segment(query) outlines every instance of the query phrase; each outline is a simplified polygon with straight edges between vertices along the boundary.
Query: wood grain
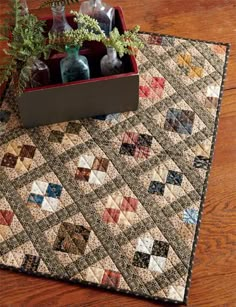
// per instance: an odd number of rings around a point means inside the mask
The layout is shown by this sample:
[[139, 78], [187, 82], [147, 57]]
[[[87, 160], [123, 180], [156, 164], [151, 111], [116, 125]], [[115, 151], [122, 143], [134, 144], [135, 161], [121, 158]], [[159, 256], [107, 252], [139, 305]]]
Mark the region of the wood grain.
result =
[[[115, 1], [110, 0], [109, 3], [113, 5], [119, 5], [123, 8], [128, 28], [140, 23], [143, 31], [152, 31], [167, 34], [206, 40], [229, 42], [232, 44], [228, 73], [223, 102], [213, 166], [211, 172], [201, 229], [199, 242], [196, 254], [189, 300], [189, 306], [236, 306], [236, 204], [236, 191], [235, 187], [236, 179], [236, 83], [236, 20], [235, 16], [236, 8], [236, 0], [197, 0], [193, 1], [183, 0], [138, 0], [134, 1], [126, 0]], [[2, 270], [0, 274], [0, 306], [7, 306], [108, 306], [163, 306], [146, 300], [104, 291], [61, 282], [27, 276]], [[35, 0], [28, 0], [29, 8], [41, 16], [49, 12], [45, 9], [39, 12], [36, 9], [41, 1]], [[0, 17], [1, 21], [6, 9], [5, 0], [1, 0], [0, 9]], [[72, 7], [77, 9], [78, 5]]]

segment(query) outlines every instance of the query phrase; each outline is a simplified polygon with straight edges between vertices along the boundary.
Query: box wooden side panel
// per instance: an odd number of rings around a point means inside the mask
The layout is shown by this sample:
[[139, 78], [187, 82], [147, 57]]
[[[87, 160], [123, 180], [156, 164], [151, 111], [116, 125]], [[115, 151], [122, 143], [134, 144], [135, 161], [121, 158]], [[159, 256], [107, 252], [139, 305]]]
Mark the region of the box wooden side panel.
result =
[[138, 94], [139, 80], [139, 74], [135, 75], [114, 79], [97, 82], [87, 83], [77, 85], [77, 84], [59, 87], [44, 89], [36, 91], [26, 92], [20, 97], [18, 102], [23, 125], [26, 127], [32, 127], [71, 120], [76, 120], [80, 118], [106, 114], [123, 112], [137, 109], [139, 100]]

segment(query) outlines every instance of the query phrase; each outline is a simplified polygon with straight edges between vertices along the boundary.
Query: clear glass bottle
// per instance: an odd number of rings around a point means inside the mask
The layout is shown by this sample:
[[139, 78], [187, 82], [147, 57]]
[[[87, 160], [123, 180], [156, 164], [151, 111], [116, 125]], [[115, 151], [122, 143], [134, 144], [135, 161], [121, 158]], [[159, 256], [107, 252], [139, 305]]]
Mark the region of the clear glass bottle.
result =
[[117, 56], [117, 53], [115, 49], [111, 47], [108, 47], [107, 50], [107, 54], [102, 58], [100, 63], [101, 73], [103, 76], [107, 76], [112, 75], [119, 74], [124, 72], [124, 68], [123, 63]]
[[87, 0], [82, 3], [80, 7], [80, 13], [88, 15], [93, 18], [97, 20], [101, 28], [105, 33], [108, 37], [110, 32], [113, 28], [115, 23], [115, 12], [114, 8], [105, 3], [102, 2], [102, 0]]
[[54, 5], [51, 7], [53, 18], [53, 23], [52, 27], [49, 32], [52, 33], [60, 33], [66, 31], [71, 31], [72, 29], [73, 28], [69, 25], [65, 16], [65, 6], [61, 5]]
[[21, 11], [21, 15], [25, 15], [29, 13], [28, 4], [27, 6], [27, 1], [25, 0], [21, 0], [19, 1], [20, 3]]
[[77, 46], [66, 46], [66, 48], [67, 56], [63, 59], [61, 60], [60, 65], [62, 81], [63, 83], [75, 81], [79, 80], [83, 80], [90, 79], [90, 72], [87, 58], [85, 56], [79, 55], [79, 47]]
[[37, 87], [48, 85], [50, 82], [50, 74], [48, 66], [42, 61], [36, 58], [35, 59], [32, 66], [31, 73], [30, 85], [32, 88]]

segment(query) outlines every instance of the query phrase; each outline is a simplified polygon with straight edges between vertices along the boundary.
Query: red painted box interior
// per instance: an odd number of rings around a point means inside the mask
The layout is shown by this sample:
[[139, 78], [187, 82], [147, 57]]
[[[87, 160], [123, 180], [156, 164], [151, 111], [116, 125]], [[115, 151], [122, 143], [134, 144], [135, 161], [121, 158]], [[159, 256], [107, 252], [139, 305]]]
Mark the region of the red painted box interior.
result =
[[[106, 54], [106, 49], [102, 43], [94, 42], [85, 42], [83, 46], [80, 51], [80, 54], [86, 56], [88, 60], [90, 69], [91, 79], [71, 82], [64, 84], [61, 83], [60, 60], [66, 56], [62, 53], [53, 53], [47, 61], [45, 61], [48, 66], [50, 70], [50, 75], [51, 81], [50, 85], [42, 87], [32, 88], [28, 88], [24, 91], [34, 91], [41, 90], [44, 88], [58, 87], [67, 86], [73, 84], [78, 84], [85, 83], [96, 82], [100, 80], [108, 80], [133, 75], [138, 73], [137, 65], [134, 56], [126, 55], [122, 58], [123, 63], [124, 61], [125, 72], [121, 74], [110, 76], [102, 77], [100, 71], [100, 61], [102, 57]], [[125, 23], [122, 10], [120, 7], [115, 7], [115, 25], [122, 34], [126, 29]], [[77, 25], [74, 21], [72, 15], [67, 15], [67, 19], [70, 25], [76, 30]], [[49, 31], [52, 25], [52, 17], [50, 18], [43, 18], [46, 22], [46, 32]]]

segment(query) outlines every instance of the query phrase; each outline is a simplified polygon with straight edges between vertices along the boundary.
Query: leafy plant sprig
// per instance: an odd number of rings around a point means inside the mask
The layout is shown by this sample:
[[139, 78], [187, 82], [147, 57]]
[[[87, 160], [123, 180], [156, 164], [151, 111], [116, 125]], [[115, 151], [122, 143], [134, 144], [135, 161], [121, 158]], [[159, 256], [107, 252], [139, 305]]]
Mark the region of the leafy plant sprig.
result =
[[40, 6], [39, 8], [42, 8], [56, 6], [62, 6], [69, 5], [73, 4], [78, 3], [81, 1], [79, 0], [45, 0]]
[[103, 38], [104, 35], [97, 21], [89, 16], [79, 13], [72, 11], [70, 12], [77, 15], [77, 18], [74, 19], [75, 22], [79, 24], [79, 28], [74, 30], [68, 31], [62, 32], [64, 33], [49, 33], [49, 43], [52, 44], [63, 46], [68, 45], [77, 45], [81, 48], [85, 41], [95, 41], [100, 42]]
[[122, 57], [124, 56], [124, 54], [128, 54], [133, 55], [131, 54], [136, 54], [137, 50], [143, 48], [143, 44], [137, 35], [140, 29], [140, 27], [139, 26], [135, 26], [132, 30], [128, 31], [126, 31], [122, 34], [120, 34], [117, 28], [114, 28], [110, 33], [109, 37], [105, 37], [101, 40], [106, 47], [111, 47], [115, 49], [121, 58]]
[[3, 22], [0, 26], [0, 41], [8, 41], [10, 33], [12, 32], [16, 24], [21, 21], [23, 17], [22, 14], [22, 8], [21, 4], [19, 0], [8, 0], [6, 4], [7, 4], [8, 8], [6, 13], [6, 17]]

